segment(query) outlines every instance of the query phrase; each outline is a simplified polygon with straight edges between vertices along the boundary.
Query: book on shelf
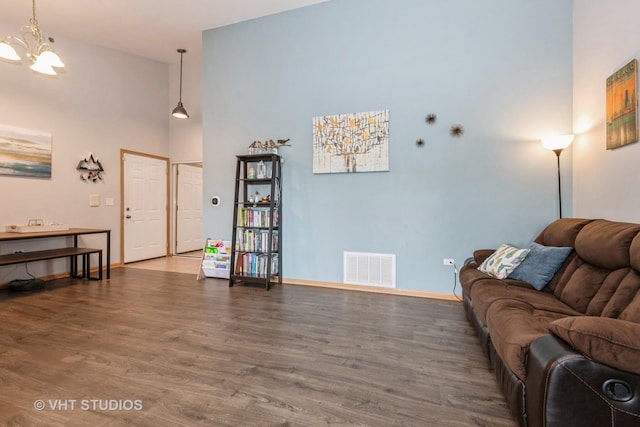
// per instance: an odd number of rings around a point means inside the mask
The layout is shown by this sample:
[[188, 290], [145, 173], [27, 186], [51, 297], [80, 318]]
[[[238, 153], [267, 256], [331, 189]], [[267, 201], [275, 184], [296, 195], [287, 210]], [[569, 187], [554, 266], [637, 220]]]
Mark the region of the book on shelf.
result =
[[[240, 251], [261, 252], [269, 252], [269, 230], [259, 230], [238, 228], [236, 231], [236, 250]], [[271, 251], [276, 252], [278, 248], [279, 240], [278, 232], [273, 230], [271, 240]]]
[[[267, 278], [268, 255], [266, 254], [238, 252], [234, 255], [236, 256], [234, 274], [236, 275], [260, 278]], [[279, 274], [278, 269], [278, 254], [272, 254], [271, 259], [271, 269], [270, 276], [276, 276]]]
[[[268, 207], [261, 208], [257, 207], [241, 207], [238, 211], [238, 226], [245, 227], [262, 227], [266, 228], [270, 227], [271, 217], [271, 213]], [[278, 227], [278, 210], [273, 210], [273, 226]]]

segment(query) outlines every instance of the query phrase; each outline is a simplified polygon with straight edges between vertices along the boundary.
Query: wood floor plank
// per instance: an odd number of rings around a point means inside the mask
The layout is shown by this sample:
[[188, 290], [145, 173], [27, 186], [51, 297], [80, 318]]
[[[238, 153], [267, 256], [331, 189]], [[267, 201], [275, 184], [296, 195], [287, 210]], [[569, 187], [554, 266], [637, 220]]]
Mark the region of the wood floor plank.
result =
[[[49, 282], [44, 290], [22, 294], [0, 291], [0, 423], [10, 425], [72, 425], [115, 426], [122, 425], [305, 426], [515, 426], [473, 331], [465, 318], [462, 306], [456, 302], [289, 285], [275, 286], [271, 291], [249, 286], [228, 287], [226, 281], [215, 279], [196, 280], [194, 275], [126, 267], [113, 270], [110, 281], [94, 282], [66, 279]], [[59, 401], [75, 401], [75, 409], [52, 407]], [[141, 411], [122, 407], [133, 401], [141, 402]], [[33, 406], [38, 399], [46, 404], [41, 411]], [[115, 408], [99, 407], [115, 402]]]

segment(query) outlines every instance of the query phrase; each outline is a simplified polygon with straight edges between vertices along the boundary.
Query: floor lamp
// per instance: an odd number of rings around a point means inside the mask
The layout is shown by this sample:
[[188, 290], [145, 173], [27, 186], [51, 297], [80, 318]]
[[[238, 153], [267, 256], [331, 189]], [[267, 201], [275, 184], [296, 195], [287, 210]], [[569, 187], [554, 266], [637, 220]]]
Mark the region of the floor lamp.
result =
[[562, 218], [562, 206], [561, 185], [560, 156], [563, 150], [569, 146], [572, 142], [574, 138], [574, 134], [569, 134], [567, 135], [559, 135], [546, 137], [542, 138], [542, 143], [544, 147], [552, 151], [556, 154], [557, 158], [558, 191], [559, 211], [559, 218]]

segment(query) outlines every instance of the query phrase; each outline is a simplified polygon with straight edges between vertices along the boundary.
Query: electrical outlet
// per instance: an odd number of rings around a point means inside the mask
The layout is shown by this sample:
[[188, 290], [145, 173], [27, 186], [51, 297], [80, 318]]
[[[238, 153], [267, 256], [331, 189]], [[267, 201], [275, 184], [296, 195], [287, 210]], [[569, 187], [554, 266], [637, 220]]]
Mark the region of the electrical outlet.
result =
[[443, 265], [452, 266], [455, 264], [455, 260], [453, 259], [448, 258], [444, 258], [443, 261]]
[[24, 253], [24, 250], [22, 249], [15, 249], [14, 251], [13, 249], [13, 254], [20, 254]]

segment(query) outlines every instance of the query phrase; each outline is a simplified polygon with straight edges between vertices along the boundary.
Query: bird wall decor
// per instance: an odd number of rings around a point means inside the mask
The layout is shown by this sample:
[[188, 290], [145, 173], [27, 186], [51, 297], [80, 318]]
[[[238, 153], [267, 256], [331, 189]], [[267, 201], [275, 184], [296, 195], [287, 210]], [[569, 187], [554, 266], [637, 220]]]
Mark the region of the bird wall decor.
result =
[[92, 153], [88, 153], [90, 154], [79, 162], [76, 168], [80, 173], [80, 178], [85, 182], [97, 182], [103, 179], [102, 174], [105, 172], [99, 160], [93, 157]]

